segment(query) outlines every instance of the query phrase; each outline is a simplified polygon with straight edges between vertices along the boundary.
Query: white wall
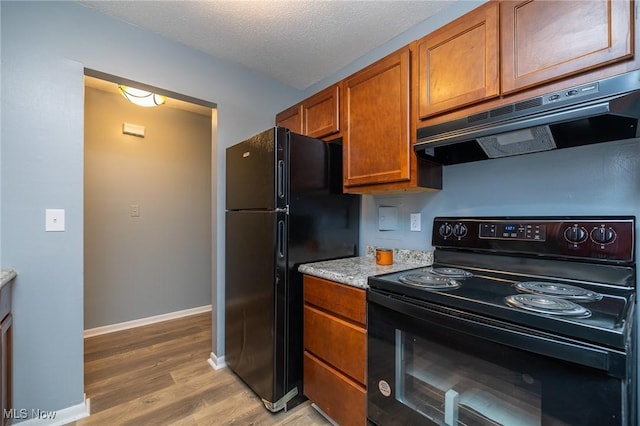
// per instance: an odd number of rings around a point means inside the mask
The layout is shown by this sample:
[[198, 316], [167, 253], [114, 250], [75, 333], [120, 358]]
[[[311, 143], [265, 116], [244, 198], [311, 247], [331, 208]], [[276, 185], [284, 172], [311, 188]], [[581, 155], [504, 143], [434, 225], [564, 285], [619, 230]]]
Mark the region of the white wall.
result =
[[[83, 76], [85, 67], [218, 104], [218, 131], [213, 160], [220, 166], [214, 179], [217, 226], [217, 276], [213, 279], [214, 351], [222, 351], [224, 336], [220, 333], [224, 292], [224, 158], [225, 148], [272, 125], [276, 113], [301, 99], [301, 93], [272, 80], [99, 14], [74, 2], [4, 2], [0, 3], [2, 67], [1, 71], [2, 155], [1, 183], [2, 201], [1, 229], [2, 267], [16, 267], [19, 274], [14, 287], [14, 408], [56, 410], [81, 404], [83, 395]], [[62, 233], [44, 233], [44, 208], [66, 209], [67, 231]]]
[[[211, 236], [211, 132], [211, 114], [205, 115], [163, 105], [152, 109], [136, 106], [117, 93], [85, 87], [84, 251], [84, 330], [204, 306], [211, 304], [211, 265], [212, 261]], [[123, 122], [145, 126], [144, 138], [122, 133]], [[130, 210], [131, 204], [139, 206], [139, 216], [131, 217]]]

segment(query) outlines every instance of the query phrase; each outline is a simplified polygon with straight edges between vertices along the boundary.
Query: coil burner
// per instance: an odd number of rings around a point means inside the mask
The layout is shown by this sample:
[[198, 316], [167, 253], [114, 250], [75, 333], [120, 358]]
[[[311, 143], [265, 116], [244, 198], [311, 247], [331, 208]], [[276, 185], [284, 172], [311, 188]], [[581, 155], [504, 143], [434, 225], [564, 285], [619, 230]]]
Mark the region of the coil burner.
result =
[[565, 299], [586, 302], [597, 301], [602, 299], [602, 294], [579, 287], [565, 284], [549, 282], [533, 281], [528, 281], [526, 282], [520, 282], [514, 285], [517, 290], [526, 293], [553, 296]]
[[555, 315], [560, 316], [566, 316], [580, 318], [587, 318], [591, 316], [590, 310], [571, 301], [559, 297], [537, 294], [518, 294], [505, 297], [505, 302], [510, 306], [535, 312]]
[[422, 288], [428, 290], [450, 290], [459, 288], [461, 284], [457, 281], [451, 278], [447, 277], [435, 275], [427, 271], [427, 272], [405, 274], [398, 277], [398, 280], [403, 283], [409, 285]]
[[428, 272], [434, 275], [445, 277], [454, 278], [469, 278], [473, 276], [471, 272], [461, 269], [457, 268], [443, 267], [438, 268], [428, 268]]

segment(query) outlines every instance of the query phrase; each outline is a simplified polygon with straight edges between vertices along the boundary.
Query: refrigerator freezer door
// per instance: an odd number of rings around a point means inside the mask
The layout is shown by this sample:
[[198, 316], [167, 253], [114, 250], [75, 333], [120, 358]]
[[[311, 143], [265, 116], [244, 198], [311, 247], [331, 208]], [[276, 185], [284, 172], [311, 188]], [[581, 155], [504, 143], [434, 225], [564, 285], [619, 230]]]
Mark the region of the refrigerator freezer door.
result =
[[226, 152], [226, 210], [272, 210], [286, 207], [287, 201], [288, 150], [287, 133], [286, 129], [275, 127], [228, 148]]
[[284, 293], [287, 283], [286, 258], [287, 223], [285, 214], [266, 211], [231, 211], [226, 213], [226, 237], [225, 336], [225, 359], [230, 368], [236, 372], [265, 403], [276, 403], [285, 393], [285, 362], [282, 353], [286, 348], [286, 337], [282, 327], [285, 321]]

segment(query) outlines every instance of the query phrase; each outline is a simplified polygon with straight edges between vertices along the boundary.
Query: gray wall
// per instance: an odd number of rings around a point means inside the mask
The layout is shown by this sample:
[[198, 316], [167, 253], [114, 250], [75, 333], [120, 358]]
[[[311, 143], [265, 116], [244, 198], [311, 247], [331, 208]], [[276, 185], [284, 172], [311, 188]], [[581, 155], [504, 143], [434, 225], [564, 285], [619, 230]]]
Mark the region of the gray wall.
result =
[[[640, 140], [632, 139], [608, 143], [444, 167], [443, 190], [439, 192], [392, 196], [365, 196], [363, 200], [362, 229], [362, 245], [381, 245], [395, 247], [421, 249], [431, 249], [432, 218], [441, 215], [492, 215], [501, 216], [536, 215], [637, 215], [640, 210]], [[379, 206], [398, 206], [400, 228], [396, 231], [378, 231], [377, 226]], [[422, 232], [409, 232], [409, 213], [422, 213]]]
[[[83, 81], [85, 67], [214, 103], [218, 106], [218, 131], [212, 161], [220, 165], [213, 179], [214, 196], [215, 248], [213, 295], [214, 351], [221, 354], [224, 336], [218, 332], [223, 314], [218, 305], [224, 301], [223, 287], [224, 207], [224, 156], [225, 148], [272, 125], [276, 113], [301, 99], [300, 92], [240, 67], [213, 58], [137, 28], [101, 15], [74, 2], [17, 2], [1, 1], [1, 68], [2, 230], [2, 267], [15, 267], [20, 274], [14, 286], [14, 404], [16, 408], [56, 410], [81, 404], [83, 396]], [[44, 233], [44, 211], [47, 207], [66, 209], [67, 231], [62, 233]]]
[[[211, 114], [204, 115], [163, 105], [155, 108], [146, 108], [133, 105], [121, 95], [85, 87], [84, 244], [84, 328], [88, 329], [211, 304]], [[122, 134], [122, 127], [125, 122], [145, 126], [145, 138]], [[129, 210], [132, 203], [140, 207], [140, 217], [132, 217]]]

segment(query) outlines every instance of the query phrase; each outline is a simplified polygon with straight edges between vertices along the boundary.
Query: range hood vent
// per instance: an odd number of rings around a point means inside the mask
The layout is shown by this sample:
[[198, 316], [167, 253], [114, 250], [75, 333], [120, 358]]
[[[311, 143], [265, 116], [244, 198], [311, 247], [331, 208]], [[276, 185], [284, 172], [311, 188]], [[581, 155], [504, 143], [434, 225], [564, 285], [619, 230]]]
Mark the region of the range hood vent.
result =
[[524, 154], [638, 137], [638, 121], [640, 117], [640, 70], [529, 99], [432, 126], [420, 128], [417, 132], [417, 142], [414, 147], [419, 156], [446, 165]]

